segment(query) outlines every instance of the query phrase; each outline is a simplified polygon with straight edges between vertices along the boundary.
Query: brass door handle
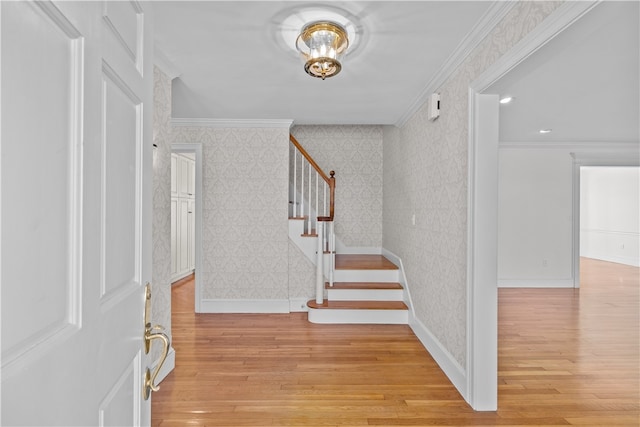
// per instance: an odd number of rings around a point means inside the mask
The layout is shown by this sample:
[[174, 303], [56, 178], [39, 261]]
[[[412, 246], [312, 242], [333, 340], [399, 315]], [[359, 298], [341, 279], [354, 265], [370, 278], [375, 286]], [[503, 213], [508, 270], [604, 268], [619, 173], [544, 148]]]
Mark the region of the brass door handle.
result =
[[152, 374], [149, 368], [146, 369], [144, 384], [144, 398], [146, 401], [149, 397], [152, 390], [155, 392], [159, 390], [159, 386], [155, 384], [155, 380], [167, 357], [170, 345], [169, 337], [163, 332], [151, 332], [160, 328], [157, 327], [149, 328], [145, 334], [145, 344], [146, 348], [150, 348], [152, 340], [159, 339], [163, 342], [163, 351], [159, 362]]
[[167, 335], [163, 331], [165, 328], [159, 325], [151, 326], [150, 320], [151, 314], [151, 285], [147, 282], [145, 289], [145, 304], [144, 315], [145, 329], [144, 338], [145, 354], [149, 353], [151, 347], [152, 341], [158, 339], [162, 341], [163, 345], [162, 355], [158, 364], [152, 374], [149, 368], [146, 368], [143, 391], [143, 397], [147, 401], [152, 391], [159, 391], [159, 386], [155, 382], [160, 370], [165, 362], [169, 351], [170, 341]]

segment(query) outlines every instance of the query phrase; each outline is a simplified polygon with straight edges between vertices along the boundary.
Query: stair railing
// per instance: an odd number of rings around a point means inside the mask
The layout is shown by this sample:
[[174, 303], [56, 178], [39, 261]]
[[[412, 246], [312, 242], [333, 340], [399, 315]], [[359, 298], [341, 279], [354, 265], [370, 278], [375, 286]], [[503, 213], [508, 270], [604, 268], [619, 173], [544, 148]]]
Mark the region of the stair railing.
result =
[[329, 283], [332, 287], [335, 267], [335, 245], [334, 222], [335, 194], [335, 172], [331, 170], [328, 177], [296, 139], [293, 135], [290, 135], [291, 146], [290, 157], [291, 208], [290, 217], [305, 220], [304, 235], [318, 237], [316, 269], [316, 301], [319, 305], [323, 302], [324, 288], [324, 255], [329, 254], [329, 261], [327, 266]]

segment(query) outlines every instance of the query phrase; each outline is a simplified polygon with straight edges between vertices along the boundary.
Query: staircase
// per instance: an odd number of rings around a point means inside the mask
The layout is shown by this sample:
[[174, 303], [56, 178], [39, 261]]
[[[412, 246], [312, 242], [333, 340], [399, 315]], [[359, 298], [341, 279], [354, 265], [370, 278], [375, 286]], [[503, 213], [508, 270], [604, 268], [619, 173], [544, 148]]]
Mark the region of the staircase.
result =
[[336, 254], [336, 237], [334, 233], [335, 177], [332, 170], [329, 175], [325, 174], [294, 137], [290, 135], [291, 144], [290, 163], [290, 188], [289, 237], [316, 266], [316, 298], [307, 302], [309, 321], [313, 323], [341, 323], [408, 324], [408, 308], [404, 301], [408, 299], [400, 282], [399, 267], [380, 254]]
[[336, 254], [335, 281], [332, 287], [327, 281], [325, 288], [327, 297], [320, 305], [314, 300], [310, 300], [307, 304], [309, 310], [308, 315], [309, 321], [313, 323], [335, 323], [408, 324], [408, 308], [403, 301], [404, 295], [402, 286], [399, 282], [399, 268], [382, 255], [366, 255]]

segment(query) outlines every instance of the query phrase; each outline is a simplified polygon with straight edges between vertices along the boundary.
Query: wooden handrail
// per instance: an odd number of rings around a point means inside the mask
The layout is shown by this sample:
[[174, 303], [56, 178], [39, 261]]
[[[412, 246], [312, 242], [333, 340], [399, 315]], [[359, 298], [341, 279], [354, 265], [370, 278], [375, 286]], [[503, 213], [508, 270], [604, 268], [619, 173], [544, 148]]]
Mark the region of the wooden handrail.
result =
[[322, 170], [313, 159], [300, 144], [295, 138], [294, 136], [290, 134], [290, 140], [294, 145], [312, 166], [328, 185], [330, 185], [330, 179]]
[[324, 217], [318, 216], [318, 221], [333, 221], [334, 217], [335, 195], [335, 186], [336, 182], [335, 177], [335, 171], [330, 171], [330, 176], [329, 178], [291, 133], [290, 135], [290, 140], [307, 161], [311, 165], [327, 184], [329, 187], [330, 192], [329, 197], [329, 217]]

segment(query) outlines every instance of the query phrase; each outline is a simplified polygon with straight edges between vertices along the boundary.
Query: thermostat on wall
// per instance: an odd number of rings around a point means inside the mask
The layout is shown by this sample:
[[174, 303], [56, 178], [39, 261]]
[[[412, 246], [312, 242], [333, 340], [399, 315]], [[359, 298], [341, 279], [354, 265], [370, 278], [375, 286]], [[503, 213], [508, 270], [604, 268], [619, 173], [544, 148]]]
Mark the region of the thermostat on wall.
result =
[[428, 101], [428, 116], [429, 120], [434, 121], [439, 117], [440, 111], [440, 93], [434, 93], [429, 96]]

